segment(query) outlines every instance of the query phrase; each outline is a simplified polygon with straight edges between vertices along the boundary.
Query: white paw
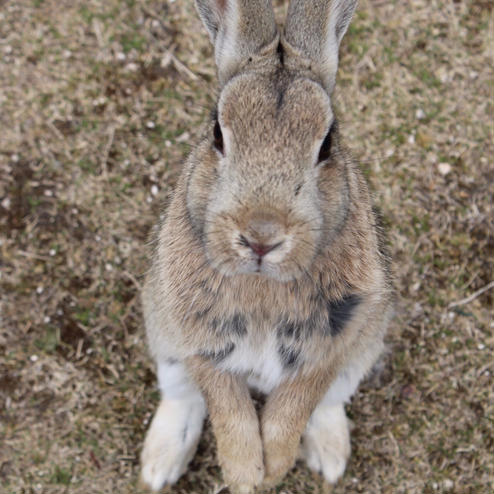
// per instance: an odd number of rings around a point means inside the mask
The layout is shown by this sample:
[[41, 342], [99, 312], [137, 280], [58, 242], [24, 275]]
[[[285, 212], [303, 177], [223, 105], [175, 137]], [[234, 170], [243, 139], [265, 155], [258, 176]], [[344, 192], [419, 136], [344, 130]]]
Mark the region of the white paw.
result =
[[185, 471], [188, 464], [194, 455], [201, 432], [205, 413], [204, 403], [200, 401], [178, 400], [162, 400], [147, 433], [141, 457], [141, 480], [154, 491], [158, 491], [165, 485], [173, 484]]
[[323, 406], [317, 407], [310, 419], [303, 437], [301, 448], [301, 455], [311, 470], [322, 474], [329, 483], [333, 484], [341, 477], [344, 472], [350, 453], [350, 439], [347, 419], [342, 405], [333, 407]]

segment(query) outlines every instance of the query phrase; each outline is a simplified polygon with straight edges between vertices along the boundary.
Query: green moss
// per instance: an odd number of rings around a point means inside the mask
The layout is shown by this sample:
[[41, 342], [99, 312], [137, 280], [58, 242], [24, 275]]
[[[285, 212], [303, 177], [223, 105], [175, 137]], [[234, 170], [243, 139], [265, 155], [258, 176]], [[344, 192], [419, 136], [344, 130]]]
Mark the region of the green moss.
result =
[[437, 88], [441, 87], [441, 83], [433, 73], [427, 67], [423, 67], [414, 72], [415, 76], [419, 78], [424, 84], [430, 88]]
[[34, 197], [30, 196], [27, 198], [29, 206], [33, 209], [36, 209], [38, 205], [39, 206], [41, 202], [39, 198], [38, 197]]
[[142, 36], [136, 33], [132, 33], [128, 34], [124, 34], [120, 39], [120, 42], [122, 46], [124, 52], [127, 53], [134, 49], [139, 52], [144, 51], [147, 46], [147, 40]]
[[373, 72], [375, 73], [371, 73], [366, 77], [362, 80], [363, 87], [364, 86], [367, 90], [371, 90], [381, 86], [382, 80], [383, 80], [383, 76], [382, 72]]
[[80, 322], [85, 325], [87, 325], [90, 323], [92, 316], [92, 312], [87, 309], [80, 309], [74, 314], [74, 318]]
[[422, 216], [418, 216], [414, 214], [412, 217], [412, 223], [415, 233], [417, 236], [423, 233], [429, 232], [431, 228], [430, 222], [430, 218], [429, 214], [425, 214]]
[[84, 172], [89, 173], [95, 175], [98, 173], [98, 165], [88, 158], [82, 158], [77, 162], [77, 166], [83, 170]]
[[52, 483], [60, 484], [65, 485], [70, 485], [72, 476], [71, 472], [58, 466], [56, 466], [54, 471], [50, 479]]
[[47, 353], [52, 353], [56, 348], [59, 343], [60, 339], [59, 330], [55, 327], [50, 325], [46, 325], [39, 338], [35, 340], [34, 344], [38, 349], [42, 350]]
[[79, 13], [83, 19], [87, 24], [91, 23], [94, 16], [94, 13], [85, 5], [84, 5], [80, 7], [79, 12]]

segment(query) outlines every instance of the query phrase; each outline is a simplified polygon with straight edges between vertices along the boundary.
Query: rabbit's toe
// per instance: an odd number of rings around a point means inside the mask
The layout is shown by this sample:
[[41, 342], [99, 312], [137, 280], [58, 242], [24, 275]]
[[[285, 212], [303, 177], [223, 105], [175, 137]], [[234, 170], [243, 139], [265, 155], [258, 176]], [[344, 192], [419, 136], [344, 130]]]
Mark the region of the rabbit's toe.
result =
[[348, 458], [350, 454], [350, 439], [349, 435], [348, 422], [342, 405], [334, 407], [318, 407], [313, 414], [308, 424], [304, 434], [301, 449], [301, 455], [310, 469], [323, 475], [329, 483], [334, 483], [341, 477], [344, 472]]
[[184, 408], [185, 404], [181, 401], [169, 401], [163, 400], [159, 407], [148, 431], [144, 444], [141, 459], [141, 481], [155, 492], [165, 485], [174, 484], [185, 471], [195, 452], [201, 432], [204, 414], [202, 409]]

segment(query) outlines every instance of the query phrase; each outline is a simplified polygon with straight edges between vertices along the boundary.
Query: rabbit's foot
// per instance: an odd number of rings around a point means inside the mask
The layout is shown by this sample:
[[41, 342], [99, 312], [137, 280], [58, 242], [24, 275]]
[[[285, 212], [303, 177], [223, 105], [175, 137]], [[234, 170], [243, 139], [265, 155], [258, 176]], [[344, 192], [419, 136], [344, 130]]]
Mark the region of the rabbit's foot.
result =
[[280, 482], [289, 469], [293, 467], [296, 458], [298, 445], [300, 440], [298, 435], [286, 435], [280, 423], [276, 422], [277, 418], [275, 416], [273, 421], [266, 421], [263, 425], [263, 442], [264, 450], [265, 476], [262, 487], [267, 488], [273, 487]]
[[228, 442], [221, 440], [218, 443], [218, 458], [222, 469], [223, 477], [233, 494], [249, 494], [254, 493], [256, 487], [260, 485], [264, 476], [264, 471], [262, 445], [258, 430], [258, 424], [254, 422], [251, 424], [244, 424], [241, 431], [236, 430], [239, 434], [231, 437]]
[[333, 406], [327, 406], [319, 405], [313, 413], [307, 425], [303, 438], [301, 448], [301, 456], [306, 462], [309, 468], [314, 471], [323, 475], [326, 480], [330, 483], [334, 483], [343, 475], [350, 453], [350, 440], [348, 424], [343, 405]]
[[260, 485], [264, 476], [264, 468], [262, 458], [262, 450], [260, 447], [253, 458], [252, 455], [247, 458], [239, 452], [231, 457], [223, 455], [220, 458], [220, 462], [224, 479], [233, 494], [253, 494], [256, 487]]
[[261, 456], [259, 461], [243, 464], [236, 461], [228, 461], [223, 458], [221, 462], [223, 475], [225, 482], [227, 483], [232, 494], [254, 494], [256, 487], [260, 485], [264, 476], [264, 469]]
[[173, 484], [185, 471], [189, 462], [194, 455], [201, 432], [205, 413], [205, 407], [203, 401], [177, 400], [169, 400], [163, 399], [160, 404], [147, 433], [143, 448], [141, 459], [141, 481], [155, 492], [165, 485]]

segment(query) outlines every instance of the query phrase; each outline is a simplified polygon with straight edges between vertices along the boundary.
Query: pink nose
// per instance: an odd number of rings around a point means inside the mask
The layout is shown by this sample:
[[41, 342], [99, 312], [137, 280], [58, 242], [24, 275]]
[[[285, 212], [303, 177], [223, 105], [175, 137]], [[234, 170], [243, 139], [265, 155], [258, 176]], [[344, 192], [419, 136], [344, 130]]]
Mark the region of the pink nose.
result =
[[244, 245], [249, 247], [254, 253], [260, 257], [264, 256], [282, 244], [282, 241], [275, 244], [268, 245], [249, 241], [242, 235], [241, 237], [241, 241]]
[[261, 257], [262, 257], [271, 251], [279, 245], [280, 244], [271, 245], [267, 245], [255, 243], [249, 243], [249, 246], [254, 253]]

